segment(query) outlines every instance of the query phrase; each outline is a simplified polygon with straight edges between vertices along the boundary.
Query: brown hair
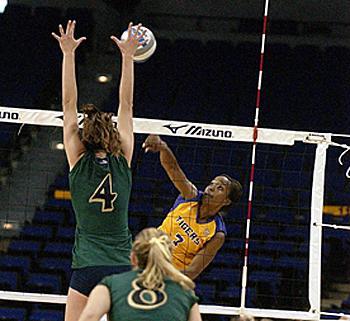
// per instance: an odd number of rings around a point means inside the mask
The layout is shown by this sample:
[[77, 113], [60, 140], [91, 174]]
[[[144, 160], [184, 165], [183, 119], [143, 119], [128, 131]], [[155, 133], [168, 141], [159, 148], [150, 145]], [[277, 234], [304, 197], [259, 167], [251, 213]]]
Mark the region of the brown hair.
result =
[[139, 279], [144, 287], [151, 290], [158, 289], [163, 283], [164, 278], [168, 277], [175, 282], [179, 283], [184, 289], [194, 289], [194, 282], [174, 267], [172, 263], [172, 243], [167, 234], [162, 231], [155, 228], [146, 228], [137, 235], [133, 244], [132, 250], [135, 254], [138, 260], [138, 266], [142, 271], [139, 275]]
[[82, 141], [86, 148], [94, 151], [99, 150], [103, 150], [108, 153], [118, 156], [121, 152], [121, 148], [120, 137], [119, 133], [112, 120], [113, 114], [99, 111], [95, 105], [91, 104], [86, 104], [82, 106], [82, 110], [84, 114], [84, 118], [82, 134]]
[[221, 214], [226, 214], [232, 206], [238, 202], [241, 197], [243, 193], [243, 188], [241, 184], [238, 180], [234, 179], [230, 176], [229, 175], [224, 173], [225, 174], [218, 175], [224, 177], [228, 179], [230, 183], [228, 197], [231, 202], [230, 204], [222, 207], [220, 211]]

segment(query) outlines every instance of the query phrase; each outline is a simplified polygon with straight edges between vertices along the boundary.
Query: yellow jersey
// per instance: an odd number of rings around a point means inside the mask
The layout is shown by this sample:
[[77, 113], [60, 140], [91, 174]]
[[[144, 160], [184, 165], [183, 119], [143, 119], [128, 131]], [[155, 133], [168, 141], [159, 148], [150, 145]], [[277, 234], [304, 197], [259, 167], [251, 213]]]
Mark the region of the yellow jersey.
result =
[[206, 221], [208, 222], [197, 222], [198, 211], [201, 200], [203, 196], [203, 192], [199, 191], [197, 197], [190, 199], [185, 199], [180, 195], [176, 200], [173, 206], [165, 219], [159, 229], [168, 234], [172, 241], [174, 246], [173, 253], [173, 263], [179, 270], [184, 271], [191, 263], [194, 257], [217, 232], [222, 232], [226, 235], [227, 234], [225, 224], [220, 214], [217, 214]]

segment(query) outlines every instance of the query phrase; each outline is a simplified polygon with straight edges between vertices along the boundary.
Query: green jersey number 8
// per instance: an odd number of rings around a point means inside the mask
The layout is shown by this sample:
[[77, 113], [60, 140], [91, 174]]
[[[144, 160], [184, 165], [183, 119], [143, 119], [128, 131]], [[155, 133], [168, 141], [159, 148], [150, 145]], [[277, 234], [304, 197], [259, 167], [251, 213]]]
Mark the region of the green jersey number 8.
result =
[[99, 185], [89, 199], [89, 203], [101, 203], [101, 212], [110, 212], [114, 210], [114, 206], [113, 204], [117, 197], [117, 193], [112, 192], [112, 177], [110, 173], [108, 173], [103, 179]]

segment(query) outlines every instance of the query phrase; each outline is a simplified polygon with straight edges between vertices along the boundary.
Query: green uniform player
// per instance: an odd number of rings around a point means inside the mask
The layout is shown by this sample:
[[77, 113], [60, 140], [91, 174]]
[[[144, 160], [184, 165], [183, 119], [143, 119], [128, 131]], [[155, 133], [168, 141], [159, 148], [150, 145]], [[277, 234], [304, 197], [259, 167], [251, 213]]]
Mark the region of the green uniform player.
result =
[[133, 120], [134, 55], [143, 38], [143, 34], [140, 30], [141, 24], [136, 28], [136, 33], [132, 33], [132, 23], [129, 24], [127, 39], [122, 41], [113, 36], [111, 38], [120, 50], [122, 60], [117, 127], [113, 121], [111, 113], [102, 112], [92, 104], [87, 104], [83, 106], [84, 117], [82, 130], [79, 129], [77, 107], [78, 96], [75, 69], [75, 51], [86, 38], [75, 39], [74, 33], [76, 22], [69, 20], [65, 31], [59, 24], [59, 35], [52, 33], [53, 37], [57, 40], [63, 53], [62, 74], [63, 141], [70, 170], [70, 185], [73, 205], [77, 222], [72, 266], [73, 270], [68, 292], [65, 314], [65, 321], [75, 321], [79, 319], [80, 315], [86, 304], [91, 291], [105, 276], [130, 270], [129, 255], [131, 244], [131, 239], [127, 222], [127, 215], [131, 184], [131, 177], [130, 168], [134, 146]]
[[197, 301], [197, 297], [194, 295], [192, 290], [185, 290], [177, 283], [169, 279], [165, 279], [162, 287], [154, 291], [144, 288], [138, 280], [138, 275], [139, 271], [131, 271], [124, 273], [106, 277], [100, 284], [105, 285], [108, 289], [111, 295], [112, 300], [109, 314], [110, 320], [135, 321], [133, 320], [144, 321], [150, 320], [155, 321], [165, 321], [163, 320], [180, 321], [187, 320], [191, 308]]
[[72, 203], [76, 218], [76, 227], [75, 242], [73, 250], [73, 268], [81, 268], [90, 266], [129, 265], [130, 263], [129, 257], [131, 248], [131, 236], [128, 226], [128, 206], [131, 188], [131, 173], [126, 160], [123, 156], [116, 157], [110, 154], [107, 155], [105, 159], [97, 159], [94, 153], [87, 151], [74, 167], [69, 175], [70, 189], [72, 197]]
[[136, 270], [120, 274], [105, 277], [91, 293], [87, 304], [79, 321], [98, 321], [107, 312], [109, 321], [201, 321], [197, 299], [193, 291], [194, 287], [193, 281], [176, 269], [172, 263], [172, 243], [168, 235], [162, 231], [154, 228], [146, 228], [138, 234], [132, 248], [131, 261]]

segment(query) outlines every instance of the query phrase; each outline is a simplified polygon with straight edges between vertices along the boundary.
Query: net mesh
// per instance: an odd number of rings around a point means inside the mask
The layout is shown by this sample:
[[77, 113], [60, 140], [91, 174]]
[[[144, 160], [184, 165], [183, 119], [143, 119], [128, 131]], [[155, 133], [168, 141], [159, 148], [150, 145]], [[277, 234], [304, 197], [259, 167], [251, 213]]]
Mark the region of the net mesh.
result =
[[[64, 151], [55, 148], [61, 140], [63, 129], [32, 126], [25, 126], [18, 136], [19, 126], [1, 124], [1, 129], [7, 128], [11, 137], [15, 138], [10, 145], [1, 147], [7, 156], [11, 171], [1, 173], [1, 219], [0, 290], [61, 294], [66, 294], [70, 277], [71, 252], [74, 235], [74, 215], [71, 207], [67, 176], [68, 172]], [[251, 308], [306, 311], [310, 308], [308, 298], [309, 239], [312, 175], [314, 165], [315, 145], [298, 143], [294, 146], [258, 145], [257, 151], [252, 218], [250, 228], [247, 293], [246, 307]], [[228, 233], [224, 245], [208, 268], [197, 279], [197, 294], [202, 305], [240, 306], [242, 267], [243, 263], [251, 147], [250, 143], [243, 143], [189, 138], [163, 137], [174, 152], [188, 177], [199, 189], [203, 189], [212, 178], [223, 173], [227, 173], [241, 182], [244, 188], [244, 193], [240, 201], [224, 218]], [[159, 226], [171, 207], [178, 194], [162, 168], [157, 154], [144, 153], [141, 146], [146, 136], [137, 134], [133, 166], [133, 186], [130, 207], [130, 227], [134, 235], [144, 227]], [[328, 280], [330, 276], [339, 275], [338, 282], [345, 281], [341, 271], [347, 264], [341, 249], [346, 252], [348, 244], [345, 232], [325, 229], [323, 249], [323, 289], [326, 296], [331, 296], [334, 284]], [[345, 203], [348, 184], [343, 174], [346, 168], [334, 165], [339, 151], [330, 148], [326, 182], [325, 205], [339, 204], [340, 195]], [[26, 316], [37, 309], [63, 311], [62, 307], [48, 308], [33, 304], [29, 306], [4, 300], [5, 307], [25, 309]], [[323, 222], [348, 224], [348, 211], [344, 206], [342, 214], [335, 217], [326, 215]], [[205, 314], [202, 319], [228, 321], [231, 317]], [[26, 145], [20, 143], [22, 135], [30, 138]], [[347, 304], [345, 298], [339, 304], [345, 309]], [[21, 157], [15, 160], [16, 151], [20, 151]], [[336, 259], [339, 264], [332, 264], [331, 257]], [[331, 307], [328, 311], [340, 311]]]
[[[307, 310], [308, 306], [307, 294], [308, 268], [308, 246], [311, 191], [311, 179], [313, 167], [314, 146], [301, 144], [293, 147], [258, 146], [256, 166], [256, 184], [254, 196], [254, 210], [252, 215], [247, 300], [248, 307], [300, 310]], [[234, 207], [225, 218], [228, 234], [224, 245], [210, 266], [205, 270], [197, 281], [197, 288], [203, 304], [215, 304], [231, 306], [240, 306], [241, 278], [244, 250], [244, 241], [246, 225], [246, 208], [248, 187], [249, 165], [251, 154], [250, 145], [246, 143], [215, 142], [191, 139], [166, 139], [175, 152], [181, 165], [188, 176], [202, 190], [214, 176], [226, 173], [242, 182], [245, 192], [239, 204]], [[162, 169], [157, 155], [147, 155], [143, 155], [137, 166], [137, 176], [134, 182], [133, 202], [139, 210], [131, 211], [131, 219], [137, 221], [142, 227], [159, 225], [174, 202], [178, 194]], [[146, 207], [150, 213], [144, 216]]]

